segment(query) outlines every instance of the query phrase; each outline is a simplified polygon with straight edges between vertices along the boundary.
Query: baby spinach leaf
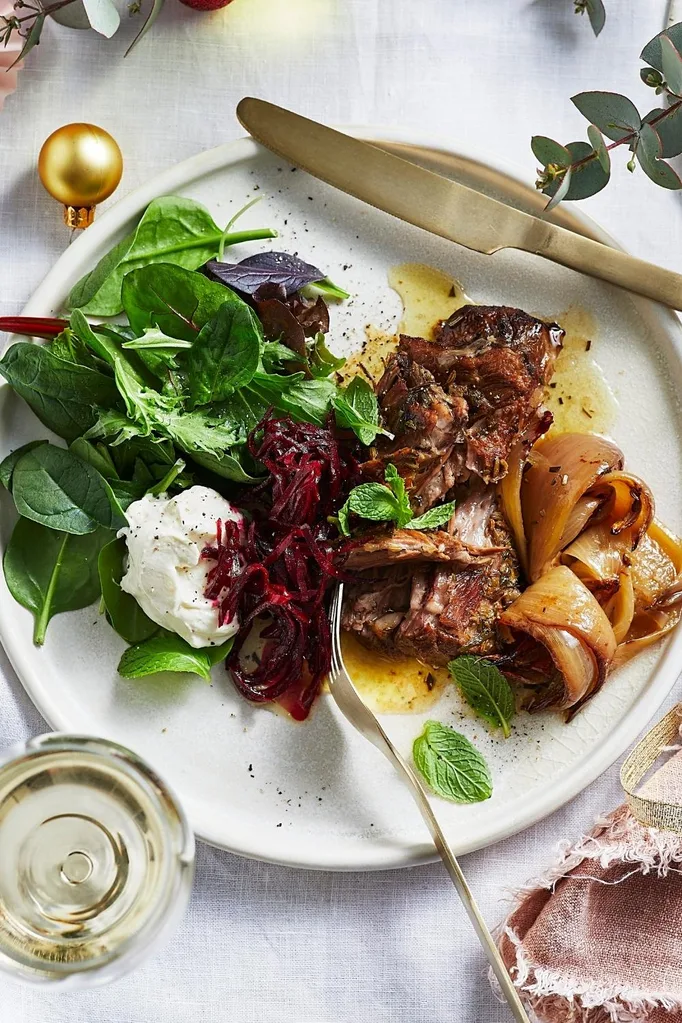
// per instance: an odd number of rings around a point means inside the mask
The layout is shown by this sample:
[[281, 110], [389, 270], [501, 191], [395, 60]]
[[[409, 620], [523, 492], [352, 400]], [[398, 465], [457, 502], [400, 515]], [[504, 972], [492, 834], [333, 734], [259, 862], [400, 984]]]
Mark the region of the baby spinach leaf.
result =
[[333, 400], [337, 424], [342, 427], [352, 429], [364, 445], [370, 445], [378, 434], [388, 434], [379, 426], [379, 414], [377, 398], [371, 385], [361, 377], [355, 376], [346, 388], [337, 393]]
[[[80, 308], [97, 316], [96, 309], [115, 309], [118, 303], [120, 309], [120, 295], [121, 281], [114, 275], [116, 269], [131, 249], [137, 232], [133, 231], [125, 237], [104, 256], [93, 269], [77, 282], [68, 298], [67, 305], [69, 309]], [[100, 315], [115, 315], [115, 313], [104, 313]], [[93, 308], [89, 308], [92, 301]]]
[[280, 411], [288, 413], [296, 420], [324, 426], [332, 404], [332, 400], [337, 391], [336, 385], [330, 380], [305, 380], [302, 373], [286, 375], [269, 374], [257, 372], [248, 386], [248, 392], [259, 396], [264, 402]]
[[12, 477], [12, 492], [19, 515], [54, 529], [78, 535], [94, 532], [100, 526], [114, 530], [126, 525], [126, 519], [108, 483], [92, 466], [65, 449], [49, 444], [44, 444], [23, 455], [16, 464]]
[[285, 364], [293, 362], [300, 362], [300, 356], [287, 346], [275, 341], [264, 342], [262, 353], [262, 360], [264, 369], [268, 372], [279, 369]]
[[148, 327], [157, 327], [167, 335], [193, 342], [201, 329], [218, 311], [227, 302], [241, 305], [242, 299], [222, 286], [211, 281], [201, 274], [171, 264], [145, 266], [127, 275], [122, 288], [122, 297], [125, 311], [136, 334], [141, 335]]
[[133, 679], [167, 671], [194, 673], [209, 681], [211, 667], [227, 656], [233, 644], [232, 639], [217, 647], [194, 648], [178, 635], [161, 630], [150, 638], [129, 648], [124, 652], [118, 667], [119, 674], [124, 678]]
[[510, 734], [510, 722], [516, 711], [514, 694], [506, 678], [494, 664], [481, 658], [468, 655], [463, 655], [450, 662], [448, 666], [449, 672], [469, 704], [481, 717], [494, 727], [500, 727], [506, 739]]
[[78, 536], [52, 529], [21, 517], [16, 524], [5, 553], [3, 565], [6, 582], [15, 600], [32, 612], [35, 618], [34, 642], [39, 645], [44, 642], [47, 626], [54, 615], [88, 606], [98, 598], [100, 590], [97, 560], [100, 549], [112, 536], [111, 531], [100, 528], [86, 535]]
[[190, 392], [193, 402], [199, 406], [226, 399], [230, 394], [249, 383], [257, 369], [260, 359], [262, 335], [260, 325], [252, 310], [243, 301], [238, 304], [231, 301], [223, 304], [218, 311], [200, 331], [189, 352], [183, 361], [183, 367], [187, 372]]
[[97, 371], [107, 373], [107, 365], [91, 351], [85, 343], [68, 326], [59, 335], [46, 346], [52, 354], [61, 359], [79, 366], [86, 366]]
[[176, 351], [185, 349], [189, 349], [193, 346], [191, 342], [170, 337], [166, 335], [156, 327], [151, 327], [146, 329], [142, 337], [129, 339], [122, 344], [123, 349], [146, 350]]
[[69, 442], [86, 432], [97, 420], [96, 406], [107, 409], [116, 406], [120, 399], [113, 377], [88, 367], [71, 363], [54, 355], [49, 347], [20, 341], [10, 347], [0, 362], [0, 372], [16, 392], [24, 399], [44, 425]]
[[98, 561], [98, 570], [102, 596], [108, 620], [116, 632], [129, 643], [134, 644], [144, 641], [160, 630], [159, 626], [145, 614], [133, 596], [122, 590], [119, 584], [125, 573], [125, 561], [128, 548], [123, 537], [109, 541], [100, 551]]
[[[69, 298], [70, 308], [81, 307], [89, 315], [112, 316], [121, 312], [123, 305], [121, 294], [122, 283], [126, 275], [136, 269], [157, 264], [172, 264], [195, 270], [217, 254], [223, 235], [206, 208], [191, 199], [174, 196], [163, 196], [151, 202], [133, 234], [118, 244], [113, 252], [104, 257], [95, 269], [75, 286]], [[226, 244], [275, 236], [273, 231], [260, 229], [226, 235]]]
[[11, 481], [16, 464], [23, 455], [39, 446], [43, 444], [50, 443], [46, 440], [35, 440], [27, 443], [11, 452], [0, 464], [0, 482], [7, 490], [11, 489]]
[[421, 530], [436, 528], [447, 523], [453, 514], [455, 507], [455, 502], [448, 502], [439, 506], [433, 507], [426, 512], [419, 516], [411, 519], [406, 523], [410, 529]]
[[170, 488], [184, 471], [186, 462], [179, 458], [158, 483], [149, 489], [148, 493], [157, 496], [167, 493]]
[[333, 373], [341, 369], [346, 360], [342, 357], [337, 357], [332, 354], [326, 346], [326, 336], [321, 332], [316, 335], [309, 358], [309, 367], [313, 376], [317, 378], [324, 378], [328, 377]]
[[413, 756], [416, 767], [432, 790], [443, 798], [460, 803], [472, 803], [488, 799], [492, 794], [492, 780], [488, 766], [484, 758], [465, 736], [436, 721], [426, 721], [423, 733], [414, 741]]
[[228, 479], [239, 483], [252, 484], [262, 482], [262, 477], [258, 477], [251, 474], [245, 469], [242, 460], [245, 454], [235, 447], [232, 453], [227, 452], [217, 455], [213, 455], [206, 452], [194, 452], [191, 457], [200, 467], [207, 469], [223, 479]]
[[94, 444], [83, 437], [79, 437], [69, 445], [69, 450], [79, 458], [88, 463], [100, 473], [106, 479], [116, 481], [119, 477], [110, 452], [104, 444]]

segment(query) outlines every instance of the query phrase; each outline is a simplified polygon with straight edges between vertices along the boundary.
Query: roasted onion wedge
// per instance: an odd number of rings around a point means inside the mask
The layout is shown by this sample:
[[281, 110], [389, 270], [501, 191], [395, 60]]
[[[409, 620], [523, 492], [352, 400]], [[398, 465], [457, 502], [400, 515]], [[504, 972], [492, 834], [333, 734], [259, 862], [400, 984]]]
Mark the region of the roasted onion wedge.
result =
[[[599, 495], [586, 494], [604, 474], [623, 468], [623, 455], [619, 448], [609, 440], [595, 435], [566, 433], [540, 441], [533, 450], [531, 465], [523, 475], [520, 489], [524, 528], [528, 549], [528, 573], [531, 581], [538, 579], [561, 551], [574, 540], [598, 508]], [[587, 502], [582, 500], [586, 495], [593, 498]]]
[[[576, 575], [567, 566], [555, 566], [533, 583], [500, 615], [499, 623], [510, 629], [514, 638], [529, 637], [549, 654], [554, 670], [548, 673], [543, 685], [537, 686], [535, 677], [529, 673], [528, 678], [536, 687], [530, 704], [535, 710], [548, 705], [574, 712], [601, 687], [616, 652], [617, 643], [611, 623], [597, 600]], [[513, 654], [505, 664], [514, 676], [523, 678], [525, 666], [532, 667], [532, 649], [530, 658], [528, 644], [521, 643], [517, 659]]]

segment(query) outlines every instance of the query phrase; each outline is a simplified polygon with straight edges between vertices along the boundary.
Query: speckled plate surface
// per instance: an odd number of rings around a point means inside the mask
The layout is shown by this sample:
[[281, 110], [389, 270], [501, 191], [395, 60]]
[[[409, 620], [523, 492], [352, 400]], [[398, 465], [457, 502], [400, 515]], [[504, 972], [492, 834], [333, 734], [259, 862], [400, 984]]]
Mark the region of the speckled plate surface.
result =
[[[239, 699], [222, 669], [216, 669], [211, 686], [189, 676], [128, 682], [117, 677], [116, 664], [123, 645], [94, 607], [53, 619], [44, 649], [31, 645], [31, 616], [13, 601], [2, 580], [0, 584], [0, 637], [30, 697], [54, 728], [101, 735], [131, 747], [164, 774], [179, 794], [199, 838], [241, 854], [292, 865], [333, 869], [369, 869], [412, 865], [433, 858], [435, 853], [412, 801], [379, 753], [351, 730], [324, 694], [309, 722], [299, 726]], [[399, 222], [289, 168], [247, 139], [199, 155], [164, 173], [118, 203], [66, 251], [23, 311], [34, 316], [56, 314], [73, 283], [124, 234], [152, 197], [179, 192], [204, 202], [221, 223], [258, 191], [265, 199], [246, 215], [247, 224], [277, 226], [282, 237], [275, 244], [320, 265], [356, 297], [333, 310], [332, 347], [347, 353], [361, 344], [367, 322], [389, 331], [397, 324], [401, 303], [386, 281], [389, 267], [409, 261], [431, 264], [458, 277], [473, 300], [519, 306], [551, 318], [578, 307], [598, 324], [591, 349], [619, 403], [611, 432], [625, 451], [628, 465], [652, 485], [660, 517], [674, 529], [682, 529], [679, 483], [682, 473], [682, 415], [674, 394], [682, 392], [682, 344], [678, 319], [669, 312], [534, 257], [511, 251], [483, 257]], [[465, 807], [438, 802], [438, 811], [457, 854], [485, 846], [530, 825], [562, 804], [597, 777], [637, 735], [670, 689], [679, 670], [682, 632], [635, 659], [567, 726], [553, 715], [520, 716], [509, 741], [494, 737], [465, 711], [456, 693], [450, 689], [427, 714], [385, 716], [384, 724], [400, 747], [407, 752], [425, 717], [435, 717], [463, 730], [485, 752], [494, 776], [494, 796], [485, 803]], [[395, 150], [535, 211], [539, 198], [517, 178], [468, 154], [451, 155], [432, 143], [376, 129], [356, 133], [387, 140]], [[0, 387], [0, 455], [46, 431], [6, 386]], [[608, 241], [594, 224], [577, 214], [559, 211], [563, 224]], [[0, 510], [0, 545], [5, 546], [15, 515], [4, 493]]]

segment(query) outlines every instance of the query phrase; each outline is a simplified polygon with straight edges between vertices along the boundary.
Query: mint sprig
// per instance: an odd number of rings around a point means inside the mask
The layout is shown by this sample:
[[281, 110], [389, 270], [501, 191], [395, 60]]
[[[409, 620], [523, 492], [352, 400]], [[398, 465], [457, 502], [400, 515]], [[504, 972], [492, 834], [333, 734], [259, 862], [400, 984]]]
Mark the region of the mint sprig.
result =
[[432, 720], [426, 722], [423, 733], [413, 743], [413, 759], [418, 770], [432, 790], [438, 795], [453, 802], [464, 803], [474, 803], [490, 798], [493, 788], [490, 770], [483, 756], [465, 736], [438, 722]]
[[469, 655], [463, 655], [450, 662], [448, 668], [451, 675], [466, 700], [476, 713], [494, 727], [500, 727], [506, 739], [510, 734], [510, 723], [516, 712], [514, 694], [506, 678], [494, 664], [484, 659]]
[[395, 522], [399, 529], [405, 527], [422, 530], [435, 528], [448, 522], [455, 508], [455, 502], [449, 502], [431, 509], [420, 516], [415, 517], [411, 509], [404, 481], [393, 464], [389, 463], [385, 470], [386, 484], [376, 483], [364, 483], [354, 488], [338, 514], [337, 524], [342, 535], [349, 536], [351, 532], [350, 513], [371, 521], [384, 521]]

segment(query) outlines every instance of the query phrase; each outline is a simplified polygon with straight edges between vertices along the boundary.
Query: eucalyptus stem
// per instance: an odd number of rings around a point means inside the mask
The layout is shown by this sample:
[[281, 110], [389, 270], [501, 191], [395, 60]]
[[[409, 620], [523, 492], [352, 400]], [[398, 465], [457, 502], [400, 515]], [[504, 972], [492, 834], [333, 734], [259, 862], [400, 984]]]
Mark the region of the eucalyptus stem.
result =
[[[599, 158], [595, 152], [593, 153], [565, 167], [559, 169], [554, 176], [556, 179], [560, 179], [570, 170], [572, 173]], [[631, 146], [636, 144], [639, 136], [637, 130], [634, 130], [628, 134], [606, 146], [606, 150], [610, 152], [624, 144]], [[659, 115], [647, 122], [653, 127], [679, 110], [682, 105], [682, 97], [677, 98], [677, 101]], [[676, 96], [676, 94], [671, 93], [666, 90], [666, 95]]]

